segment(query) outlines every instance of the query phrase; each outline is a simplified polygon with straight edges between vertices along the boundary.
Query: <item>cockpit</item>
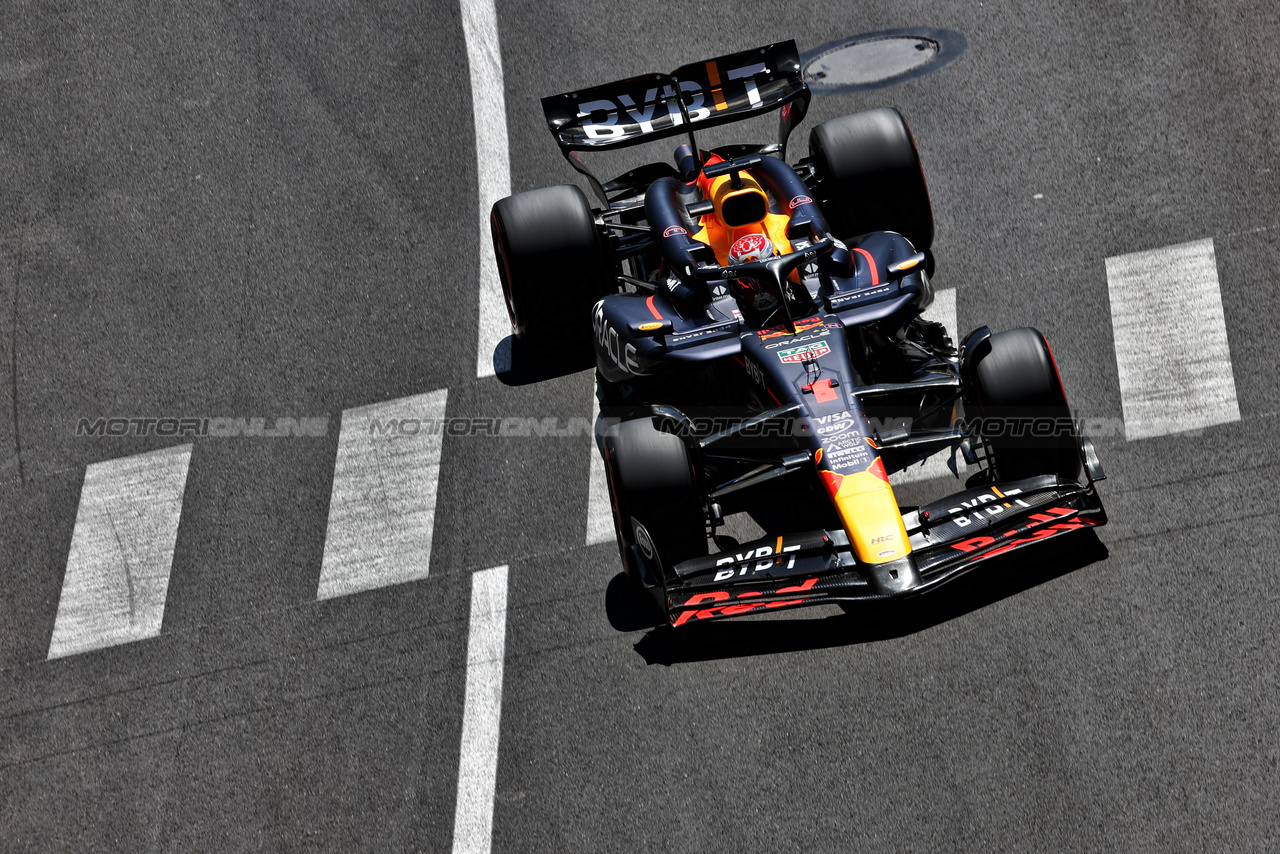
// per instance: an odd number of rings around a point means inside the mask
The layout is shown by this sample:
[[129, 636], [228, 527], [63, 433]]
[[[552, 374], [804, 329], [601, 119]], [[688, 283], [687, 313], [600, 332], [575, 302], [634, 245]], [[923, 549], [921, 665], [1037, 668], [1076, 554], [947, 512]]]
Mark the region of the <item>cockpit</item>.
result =
[[832, 237], [820, 210], [793, 169], [781, 160], [763, 154], [728, 161], [716, 153], [702, 152], [700, 169], [688, 145], [680, 145], [675, 154], [677, 169], [690, 180], [665, 177], [652, 182], [645, 195], [645, 212], [653, 233], [658, 236], [664, 263], [659, 278], [676, 308], [689, 319], [707, 312], [735, 318], [754, 328], [779, 322], [779, 300], [787, 300], [790, 316], [806, 316], [813, 311], [825, 278], [846, 279], [855, 275], [855, 257], [840, 241], [828, 252], [788, 271], [781, 293], [767, 281], [750, 275], [708, 280], [708, 268], [732, 268], [801, 252]]

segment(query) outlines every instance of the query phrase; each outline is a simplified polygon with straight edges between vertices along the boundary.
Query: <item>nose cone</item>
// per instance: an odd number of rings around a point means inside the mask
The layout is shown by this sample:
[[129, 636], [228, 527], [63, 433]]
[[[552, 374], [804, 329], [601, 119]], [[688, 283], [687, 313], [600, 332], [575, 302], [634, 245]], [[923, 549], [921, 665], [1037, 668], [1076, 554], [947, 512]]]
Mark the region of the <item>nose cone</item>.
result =
[[830, 470], [846, 465], [835, 455], [842, 452], [829, 450], [825, 445], [837, 443], [839, 439], [824, 441], [823, 452], [817, 456], [819, 472], [837, 510], [859, 562], [872, 565], [883, 564], [904, 558], [912, 552], [901, 513], [881, 459], [870, 448], [866, 449], [874, 459], [864, 470], [841, 473]]

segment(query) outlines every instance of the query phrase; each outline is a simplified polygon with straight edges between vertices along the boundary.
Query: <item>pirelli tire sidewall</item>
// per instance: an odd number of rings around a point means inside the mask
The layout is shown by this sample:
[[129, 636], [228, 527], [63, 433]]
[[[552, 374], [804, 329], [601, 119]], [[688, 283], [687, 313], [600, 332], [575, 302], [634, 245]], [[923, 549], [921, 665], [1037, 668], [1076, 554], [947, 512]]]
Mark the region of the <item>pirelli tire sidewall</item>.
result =
[[975, 365], [969, 366], [983, 439], [992, 453], [998, 477], [1004, 482], [1052, 472], [1067, 480], [1077, 480], [1081, 467], [1078, 440], [1067, 401], [1050, 348], [1044, 335], [1034, 328], [1019, 328], [991, 334], [989, 349], [984, 348]]
[[815, 167], [822, 210], [836, 234], [845, 240], [874, 231], [895, 231], [908, 238], [916, 250], [930, 249], [934, 235], [934, 222], [929, 194], [915, 142], [903, 116], [893, 108], [878, 108], [829, 120], [810, 130], [809, 148]]
[[664, 575], [679, 562], [708, 553], [704, 510], [684, 440], [655, 428], [649, 416], [619, 423], [608, 430], [603, 438], [604, 458], [618, 544], [627, 574], [633, 581], [643, 582], [631, 548], [637, 547], [653, 565], [662, 567]]
[[530, 351], [570, 355], [591, 353], [591, 308], [607, 291], [609, 265], [605, 242], [586, 197], [577, 186], [561, 185], [520, 193], [497, 201], [491, 210], [491, 232], [501, 285], [515, 336]]

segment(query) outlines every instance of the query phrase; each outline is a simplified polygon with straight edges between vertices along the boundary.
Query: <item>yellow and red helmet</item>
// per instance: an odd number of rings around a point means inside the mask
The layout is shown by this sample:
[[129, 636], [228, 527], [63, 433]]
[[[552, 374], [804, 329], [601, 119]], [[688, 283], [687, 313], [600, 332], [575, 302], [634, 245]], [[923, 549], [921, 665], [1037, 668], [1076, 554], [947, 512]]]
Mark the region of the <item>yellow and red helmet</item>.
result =
[[[764, 260], [774, 257], [776, 253], [772, 242], [762, 231], [744, 234], [736, 239], [730, 248], [728, 254], [729, 265], [735, 265]], [[777, 303], [777, 297], [767, 291], [759, 280], [743, 276], [731, 282], [731, 291], [743, 307], [756, 311], [763, 311], [773, 308]]]

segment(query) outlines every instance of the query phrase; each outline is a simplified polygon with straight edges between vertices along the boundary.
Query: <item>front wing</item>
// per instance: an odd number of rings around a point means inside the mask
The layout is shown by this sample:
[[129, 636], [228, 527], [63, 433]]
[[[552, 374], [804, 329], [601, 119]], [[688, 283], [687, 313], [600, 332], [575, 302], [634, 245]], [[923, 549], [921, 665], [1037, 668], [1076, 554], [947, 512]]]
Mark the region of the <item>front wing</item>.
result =
[[904, 515], [914, 553], [900, 560], [874, 566], [858, 563], [844, 530], [811, 532], [770, 537], [742, 545], [730, 552], [682, 562], [669, 571], [664, 595], [667, 618], [674, 627], [712, 619], [825, 603], [886, 600], [921, 594], [971, 571], [989, 559], [1063, 535], [1104, 525], [1107, 517], [1093, 483], [1083, 486], [1048, 475], [1017, 482], [967, 490]]

